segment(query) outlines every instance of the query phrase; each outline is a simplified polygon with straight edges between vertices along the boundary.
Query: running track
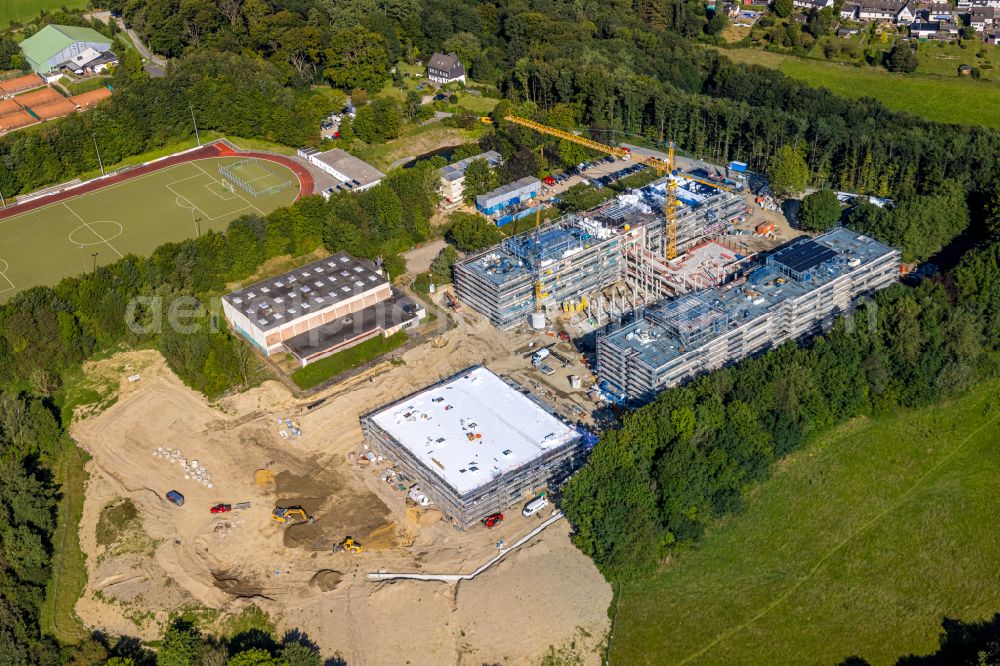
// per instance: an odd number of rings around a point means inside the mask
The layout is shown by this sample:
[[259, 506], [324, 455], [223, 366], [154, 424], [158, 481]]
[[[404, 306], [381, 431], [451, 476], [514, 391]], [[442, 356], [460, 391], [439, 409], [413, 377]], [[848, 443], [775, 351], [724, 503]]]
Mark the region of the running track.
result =
[[234, 156], [264, 159], [286, 166], [294, 172], [300, 182], [300, 189], [296, 199], [313, 194], [314, 182], [310, 173], [299, 163], [286, 157], [261, 152], [237, 150], [224, 140], [219, 140], [196, 150], [172, 156], [119, 173], [107, 177], [95, 179], [69, 189], [19, 204], [13, 204], [0, 210], [0, 221], [29, 211], [66, 200], [144, 175], [186, 162], [209, 158]]

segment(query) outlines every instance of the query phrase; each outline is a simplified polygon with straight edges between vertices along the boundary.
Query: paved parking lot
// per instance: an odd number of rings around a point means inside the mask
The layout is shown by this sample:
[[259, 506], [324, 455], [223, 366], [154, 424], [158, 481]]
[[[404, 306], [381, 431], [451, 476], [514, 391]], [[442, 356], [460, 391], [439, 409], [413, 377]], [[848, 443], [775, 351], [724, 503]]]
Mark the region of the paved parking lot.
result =
[[590, 166], [579, 172], [574, 168], [564, 172], [558, 171], [553, 174], [558, 177], [565, 175], [565, 179], [551, 186], [543, 185], [543, 195], [548, 196], [558, 196], [571, 187], [580, 183], [601, 178], [628, 169], [634, 169], [638, 164], [632, 160], [623, 160], [616, 159], [609, 157], [590, 162]]

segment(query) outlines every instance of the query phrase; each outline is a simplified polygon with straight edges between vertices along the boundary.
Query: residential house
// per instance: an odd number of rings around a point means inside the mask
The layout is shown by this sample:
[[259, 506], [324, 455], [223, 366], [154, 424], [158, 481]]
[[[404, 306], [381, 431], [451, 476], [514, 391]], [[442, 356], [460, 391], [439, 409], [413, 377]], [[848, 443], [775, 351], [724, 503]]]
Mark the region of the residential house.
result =
[[859, 20], [864, 21], [868, 21], [894, 23], [899, 23], [898, 19], [904, 10], [910, 15], [909, 21], [913, 21], [912, 11], [909, 10], [905, 1], [897, 0], [862, 0], [859, 8], [858, 15]]
[[927, 22], [920, 21], [909, 24], [909, 34], [911, 39], [923, 40], [936, 38], [940, 28], [940, 22]]
[[932, 22], [937, 21], [952, 21], [957, 15], [950, 4], [946, 2], [943, 3], [932, 3], [927, 11], [927, 20]]
[[969, 25], [977, 32], [984, 32], [987, 28], [992, 27], [995, 23], [995, 18], [996, 10], [991, 7], [975, 7], [970, 10], [969, 15]]
[[793, 0], [793, 6], [808, 10], [814, 9], [819, 11], [825, 8], [834, 6], [834, 0]]
[[840, 10], [840, 18], [844, 20], [857, 21], [860, 5], [856, 3], [845, 3]]
[[454, 82], [460, 82], [464, 84], [466, 80], [466, 73], [464, 65], [460, 62], [456, 53], [452, 52], [446, 55], [439, 53], [434, 53], [429, 60], [427, 66], [428, 74], [428, 78], [432, 81], [443, 84]]

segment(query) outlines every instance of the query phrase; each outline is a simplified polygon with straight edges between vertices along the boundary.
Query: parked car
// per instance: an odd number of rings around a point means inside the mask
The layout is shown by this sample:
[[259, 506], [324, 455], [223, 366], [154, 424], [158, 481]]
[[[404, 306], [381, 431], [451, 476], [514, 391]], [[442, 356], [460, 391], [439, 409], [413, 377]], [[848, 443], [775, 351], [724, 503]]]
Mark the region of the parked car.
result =
[[545, 185], [551, 186], [555, 186], [556, 182], [555, 178], [551, 175], [545, 177], [542, 181]]
[[505, 516], [501, 513], [495, 513], [484, 518], [482, 522], [486, 528], [491, 529], [499, 525], [503, 520]]
[[184, 502], [184, 496], [176, 490], [171, 490], [166, 493], [166, 499], [172, 503], [178, 506], [183, 506]]
[[211, 507], [210, 512], [213, 514], [217, 514], [231, 512], [232, 508], [230, 504], [221, 503]]
[[441, 101], [447, 99], [447, 95], [443, 93], [437, 93], [433, 98], [434, 101]]
[[543, 495], [528, 502], [524, 507], [521, 514], [525, 517], [529, 517], [536, 514], [549, 504], [549, 501], [547, 497]]

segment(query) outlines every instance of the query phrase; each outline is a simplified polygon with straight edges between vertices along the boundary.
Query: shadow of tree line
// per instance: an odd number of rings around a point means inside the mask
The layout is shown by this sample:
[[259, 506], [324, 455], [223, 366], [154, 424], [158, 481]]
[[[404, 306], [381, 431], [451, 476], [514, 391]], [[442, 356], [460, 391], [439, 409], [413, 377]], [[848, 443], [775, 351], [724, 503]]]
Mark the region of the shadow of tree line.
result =
[[204, 635], [195, 623], [184, 617], [171, 621], [156, 651], [144, 645], [138, 638], [129, 636], [111, 637], [96, 631], [92, 637], [107, 650], [107, 666], [223, 666], [234, 663], [250, 666], [348, 666], [348, 662], [339, 654], [325, 658], [321, 656], [319, 647], [307, 634], [297, 629], [287, 631], [279, 642], [268, 632], [259, 628], [251, 628], [226, 638]]
[[[900, 657], [896, 662], [896, 666], [1000, 666], [1000, 613], [996, 613], [992, 618], [977, 622], [967, 622], [946, 617], [941, 621], [942, 631], [939, 637], [939, 647], [936, 652], [926, 655], [909, 655]], [[840, 662], [838, 666], [870, 666], [870, 662], [859, 656], [851, 656]]]

